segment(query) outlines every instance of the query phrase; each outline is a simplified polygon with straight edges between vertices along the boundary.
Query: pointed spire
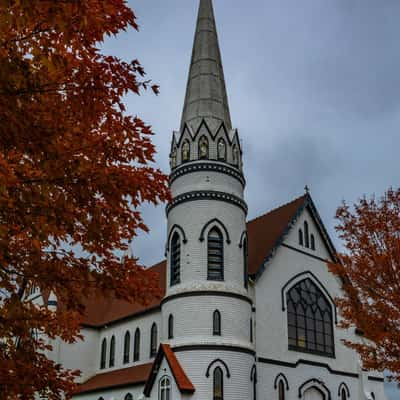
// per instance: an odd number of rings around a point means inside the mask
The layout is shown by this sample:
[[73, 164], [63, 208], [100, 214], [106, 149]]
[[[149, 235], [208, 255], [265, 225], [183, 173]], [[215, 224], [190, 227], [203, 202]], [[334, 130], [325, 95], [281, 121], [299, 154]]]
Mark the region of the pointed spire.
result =
[[232, 128], [224, 76], [213, 9], [212, 0], [200, 0], [199, 10], [191, 62], [181, 123], [181, 131], [185, 122], [189, 124], [196, 131], [203, 117], [211, 129], [216, 130], [223, 121], [228, 131]]

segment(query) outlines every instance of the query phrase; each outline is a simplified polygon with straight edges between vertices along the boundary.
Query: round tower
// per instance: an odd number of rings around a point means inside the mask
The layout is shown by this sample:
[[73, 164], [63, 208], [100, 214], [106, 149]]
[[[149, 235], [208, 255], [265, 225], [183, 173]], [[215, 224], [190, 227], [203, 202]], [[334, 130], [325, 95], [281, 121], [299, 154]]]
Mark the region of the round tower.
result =
[[242, 152], [237, 130], [232, 128], [215, 22], [211, 0], [200, 0], [200, 4], [180, 132], [174, 132], [172, 141], [170, 159], [171, 168], [170, 183], [173, 199], [166, 209], [168, 225], [166, 249], [167, 261], [166, 295], [162, 303], [163, 337], [168, 339], [178, 358], [196, 388], [194, 399], [216, 398], [214, 391], [221, 387], [225, 398], [241, 400], [249, 398], [252, 392], [250, 378], [254, 362], [252, 315], [252, 301], [247, 292], [247, 245], [246, 224], [247, 206], [243, 195], [245, 184], [242, 167]]

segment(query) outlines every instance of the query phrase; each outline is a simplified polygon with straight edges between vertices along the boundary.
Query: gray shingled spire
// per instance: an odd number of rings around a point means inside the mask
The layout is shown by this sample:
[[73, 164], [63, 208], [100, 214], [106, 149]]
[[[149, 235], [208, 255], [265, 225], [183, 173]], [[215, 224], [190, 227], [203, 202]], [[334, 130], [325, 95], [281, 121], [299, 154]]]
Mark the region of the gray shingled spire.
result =
[[211, 129], [215, 131], [223, 121], [228, 131], [232, 128], [223, 70], [212, 3], [212, 0], [200, 0], [199, 12], [198, 17], [191, 62], [181, 123], [181, 131], [185, 122], [187, 123], [196, 131], [203, 117]]

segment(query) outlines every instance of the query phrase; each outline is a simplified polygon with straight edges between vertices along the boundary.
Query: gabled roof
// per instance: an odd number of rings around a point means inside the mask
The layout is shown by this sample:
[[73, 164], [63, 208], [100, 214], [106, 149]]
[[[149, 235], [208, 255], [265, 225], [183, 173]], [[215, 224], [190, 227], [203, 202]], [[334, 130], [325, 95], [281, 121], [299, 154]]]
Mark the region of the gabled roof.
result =
[[79, 386], [75, 393], [79, 394], [120, 387], [145, 384], [149, 376], [152, 369], [152, 363], [148, 363], [128, 368], [120, 369], [104, 373], [98, 374], [94, 376]]
[[247, 223], [248, 245], [248, 250], [249, 258], [248, 263], [250, 276], [257, 277], [262, 274], [266, 264], [274, 254], [275, 251], [283, 241], [302, 212], [307, 208], [315, 222], [320, 234], [323, 238], [332, 259], [336, 259], [336, 251], [324, 226], [318, 212], [310, 195], [306, 194], [263, 215]]
[[191, 394], [195, 392], [195, 388], [183, 369], [175, 355], [170, 346], [166, 344], [161, 344], [154, 362], [150, 373], [144, 389], [144, 394], [149, 397], [162, 361], [165, 358], [167, 361], [176, 383], [181, 393], [186, 393]]

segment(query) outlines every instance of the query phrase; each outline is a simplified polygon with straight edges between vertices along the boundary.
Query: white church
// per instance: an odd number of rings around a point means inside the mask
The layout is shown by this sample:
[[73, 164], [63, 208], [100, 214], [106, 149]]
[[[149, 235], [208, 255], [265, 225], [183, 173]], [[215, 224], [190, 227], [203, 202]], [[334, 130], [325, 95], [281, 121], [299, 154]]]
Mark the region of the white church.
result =
[[[362, 369], [357, 355], [342, 344], [343, 339], [364, 340], [353, 331], [338, 329], [340, 316], [333, 299], [341, 294], [340, 281], [328, 272], [326, 261], [335, 259], [335, 250], [309, 192], [251, 221], [246, 220], [248, 210], [243, 194], [246, 182], [243, 172], [242, 153], [238, 131], [232, 127], [212, 4], [212, 0], [200, 0], [200, 6], [180, 130], [173, 133], [170, 160], [171, 167], [170, 182], [173, 200], [167, 207], [166, 260], [151, 268], [157, 273], [163, 297], [146, 306], [111, 299], [87, 300], [86, 317], [81, 330], [84, 340], [72, 345], [58, 340], [52, 342], [53, 350], [48, 356], [67, 368], [83, 371], [74, 400], [318, 400], [385, 400], [383, 374]], [[51, 307], [57, 307], [54, 296], [45, 302]]]

